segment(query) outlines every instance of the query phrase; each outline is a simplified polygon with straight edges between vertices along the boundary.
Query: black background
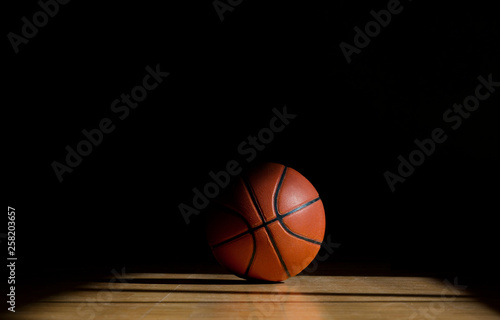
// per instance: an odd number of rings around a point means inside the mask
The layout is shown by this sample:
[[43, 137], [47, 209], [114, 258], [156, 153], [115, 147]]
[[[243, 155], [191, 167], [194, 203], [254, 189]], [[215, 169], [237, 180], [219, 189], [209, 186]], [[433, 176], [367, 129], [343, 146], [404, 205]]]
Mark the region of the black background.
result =
[[[190, 203], [193, 189], [210, 181], [208, 172], [223, 170], [228, 160], [244, 161], [236, 146], [268, 125], [274, 107], [298, 115], [254, 160], [279, 162], [297, 169], [315, 185], [324, 201], [327, 218], [327, 235], [341, 247], [329, 258], [334, 261], [385, 262], [395, 269], [463, 274], [491, 281], [498, 266], [498, 152], [499, 92], [492, 95], [454, 132], [442, 119], [443, 112], [473, 93], [480, 75], [500, 82], [498, 13], [490, 6], [476, 2], [439, 4], [429, 1], [401, 2], [404, 8], [348, 65], [338, 45], [343, 41], [353, 44], [355, 26], [362, 28], [371, 18], [369, 11], [385, 9], [388, 1], [348, 1], [271, 2], [245, 0], [220, 21], [211, 1], [168, 2], [140, 1], [110, 3], [73, 1], [60, 7], [59, 13], [15, 54], [4, 36], [5, 75], [3, 107], [7, 144], [4, 148], [6, 203], [16, 208], [18, 270], [26, 277], [40, 277], [55, 270], [133, 266], [164, 266], [174, 263], [196, 264], [214, 261], [204, 238], [202, 213], [186, 225], [177, 207], [181, 202]], [[392, 194], [383, 176], [386, 169], [396, 173], [399, 155], [407, 156], [416, 147], [412, 140], [428, 138], [435, 127], [444, 127], [449, 138]], [[74, 147], [83, 139], [82, 130], [96, 128], [101, 118], [111, 118], [117, 128], [60, 183], [50, 165], [54, 161], [64, 162], [66, 145]], [[156, 67], [171, 74], [123, 122], [109, 109], [112, 101], [142, 82], [146, 66]], [[29, 18], [40, 9], [36, 1], [25, 1], [5, 11], [6, 33], [20, 33], [23, 15]], [[2, 256], [6, 251], [6, 241], [2, 241]]]

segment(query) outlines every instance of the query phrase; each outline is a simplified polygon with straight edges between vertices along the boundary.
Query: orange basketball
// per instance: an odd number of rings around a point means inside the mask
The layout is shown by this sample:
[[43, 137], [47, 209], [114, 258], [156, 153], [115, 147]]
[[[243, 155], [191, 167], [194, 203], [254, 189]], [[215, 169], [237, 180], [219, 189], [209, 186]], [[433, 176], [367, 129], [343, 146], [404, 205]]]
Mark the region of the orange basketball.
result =
[[272, 281], [282, 281], [299, 273], [311, 263], [320, 249], [325, 229], [325, 217], [323, 205], [315, 188], [308, 180], [294, 169], [275, 163], [266, 163], [250, 171], [243, 177], [239, 177], [221, 198], [210, 212], [207, 219], [207, 235], [209, 244], [216, 259], [233, 273], [241, 277]]

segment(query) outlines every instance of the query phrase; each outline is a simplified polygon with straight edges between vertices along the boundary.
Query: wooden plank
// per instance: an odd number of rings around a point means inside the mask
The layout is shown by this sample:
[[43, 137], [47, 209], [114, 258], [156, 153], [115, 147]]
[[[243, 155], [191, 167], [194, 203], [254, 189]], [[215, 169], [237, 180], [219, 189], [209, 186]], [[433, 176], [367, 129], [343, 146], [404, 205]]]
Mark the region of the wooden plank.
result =
[[222, 274], [189, 274], [135, 273], [113, 282], [103, 281], [76, 283], [73, 289], [47, 297], [40, 301], [19, 308], [15, 314], [6, 314], [2, 319], [24, 319], [28, 320], [49, 319], [59, 320], [86, 319], [241, 319], [387, 319], [454, 319], [500, 319], [498, 312], [481, 303], [474, 294], [447, 281], [431, 278], [414, 277], [350, 276], [298, 276], [278, 284], [249, 283], [232, 275]]

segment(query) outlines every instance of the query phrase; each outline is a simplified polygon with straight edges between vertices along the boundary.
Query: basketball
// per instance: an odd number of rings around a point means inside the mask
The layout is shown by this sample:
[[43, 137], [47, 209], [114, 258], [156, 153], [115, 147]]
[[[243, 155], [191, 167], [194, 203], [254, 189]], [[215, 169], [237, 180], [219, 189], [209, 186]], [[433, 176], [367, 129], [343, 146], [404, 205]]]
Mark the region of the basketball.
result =
[[206, 225], [208, 242], [215, 257], [219, 263], [241, 278], [271, 281], [282, 281], [299, 273], [311, 263], [320, 249], [325, 230], [325, 216], [322, 202], [315, 188], [307, 179], [294, 169], [275, 163], [265, 163], [249, 171], [243, 176], [236, 178], [208, 213]]

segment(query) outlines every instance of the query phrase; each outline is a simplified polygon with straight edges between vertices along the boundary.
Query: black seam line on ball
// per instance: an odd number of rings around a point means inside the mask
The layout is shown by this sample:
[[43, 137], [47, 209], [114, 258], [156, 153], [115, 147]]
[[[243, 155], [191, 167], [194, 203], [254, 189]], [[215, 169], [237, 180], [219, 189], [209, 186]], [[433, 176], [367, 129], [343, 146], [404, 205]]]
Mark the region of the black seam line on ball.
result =
[[283, 228], [286, 232], [295, 237], [312, 243], [321, 245], [321, 242], [302, 236], [291, 231], [282, 220], [285, 216], [297, 211], [312, 204], [320, 199], [319, 197], [310, 201], [303, 205], [298, 207], [299, 208], [294, 209], [283, 215], [280, 214], [278, 207], [278, 197], [286, 174], [287, 168], [285, 165], [279, 181], [273, 198], [274, 202], [273, 206], [275, 211], [275, 215], [279, 218], [279, 223]]
[[253, 244], [253, 248], [251, 257], [247, 267], [245, 271], [244, 276], [247, 277], [250, 269], [253, 263], [256, 252], [256, 239], [254, 234], [252, 231], [251, 236], [252, 234]]
[[214, 202], [213, 204], [215, 207], [217, 209], [225, 211], [229, 213], [237, 216], [240, 217], [247, 227], [248, 229], [252, 228], [250, 224], [242, 214], [236, 210], [233, 209], [221, 203]]
[[280, 221], [280, 223], [284, 230], [290, 234], [291, 235], [297, 238], [314, 244], [320, 245], [323, 243], [300, 235], [295, 233], [288, 228], [285, 224]]
[[252, 232], [253, 244], [253, 249], [251, 257], [248, 265], [245, 271], [244, 276], [247, 277], [250, 269], [253, 263], [256, 252], [256, 240], [254, 235]]
[[288, 167], [284, 166], [283, 171], [280, 177], [273, 199], [273, 205], [275, 213], [275, 214], [278, 218], [280, 216], [278, 208], [278, 203], [277, 199], [281, 188], [283, 184], [284, 179], [286, 174], [287, 168]]
[[[211, 246], [212, 250], [213, 249], [224, 244], [232, 241], [249, 233], [252, 228], [250, 224], [242, 214], [235, 210], [230, 208], [225, 205], [219, 203], [215, 203], [215, 207], [216, 207], [221, 210], [223, 210], [227, 212], [237, 216], [241, 218], [245, 224], [247, 226], [248, 230], [221, 242]], [[255, 238], [252, 232], [252, 237], [254, 238], [254, 242], [255, 242]]]
[[321, 242], [305, 237], [294, 232], [289, 229], [287, 225], [283, 222], [282, 218], [288, 215], [306, 207], [314, 203], [319, 200], [321, 199], [318, 197], [306, 203], [305, 204], [294, 209], [284, 215], [283, 214], [279, 220], [280, 224], [286, 232], [295, 237], [315, 244], [321, 245]]
[[[246, 232], [234, 237], [233, 237], [220, 243], [213, 246], [212, 245], [212, 249], [213, 249], [223, 244], [231, 241], [242, 236], [246, 233], [250, 233], [252, 237], [253, 243], [253, 248], [251, 257], [248, 265], [243, 276], [247, 277], [249, 271], [254, 259], [256, 251], [256, 240], [255, 236], [253, 232]], [[218, 209], [224, 210], [229, 213], [237, 216], [241, 218], [244, 222], [249, 230], [251, 230], [251, 226], [250, 224], [241, 213], [226, 206], [222, 204], [216, 203], [216, 206], [220, 208]]]
[[264, 215], [263, 214], [260, 205], [257, 200], [252, 187], [250, 183], [247, 179], [243, 179], [243, 180], [248, 191], [251, 197], [253, 203], [261, 219], [262, 219], [263, 225], [269, 238], [274, 249], [278, 257], [280, 262], [286, 273], [289, 278], [290, 274], [278, 248], [273, 236], [271, 232], [265, 223]]
[[[283, 222], [282, 219], [300, 210], [305, 208], [321, 199], [318, 197], [308, 202], [304, 203], [306, 204], [301, 205], [294, 209], [284, 214], [278, 216], [256, 227], [251, 227], [250, 225], [242, 215], [232, 209], [229, 208], [222, 204], [216, 204], [220, 207], [224, 209], [229, 212], [233, 213], [241, 217], [245, 222], [248, 228], [248, 230], [234, 236], [219, 243], [212, 246], [212, 249], [222, 245], [230, 242], [250, 233], [253, 234], [253, 232], [274, 222], [279, 221], [282, 226], [286, 227]], [[315, 240], [310, 239], [305, 241], [316, 243]]]
[[[247, 181], [246, 177], [243, 177], [242, 179], [244, 183], [246, 189], [250, 196], [255, 207], [256, 207], [259, 214], [263, 218], [260, 210], [260, 206], [256, 206], [256, 199], [254, 199], [253, 190], [250, 185], [249, 181]], [[256, 252], [256, 240], [255, 235], [253, 230], [249, 233], [252, 235], [253, 241], [253, 250], [251, 258], [245, 272], [244, 276], [247, 277], [251, 267], [253, 263]], [[251, 230], [249, 225], [249, 231]]]
[[284, 214], [279, 216], [280, 217], [276, 219], [282, 220], [282, 218], [283, 218], [310, 205], [320, 200], [320, 197], [318, 197], [314, 199], [309, 201], [304, 204], [297, 207], [298, 208], [293, 209], [290, 211]]

